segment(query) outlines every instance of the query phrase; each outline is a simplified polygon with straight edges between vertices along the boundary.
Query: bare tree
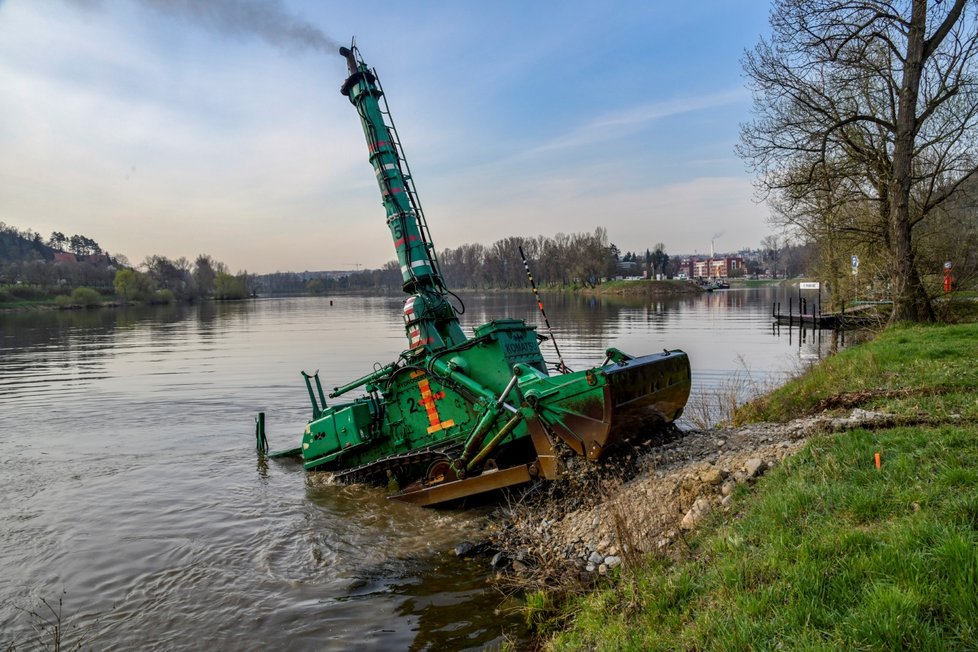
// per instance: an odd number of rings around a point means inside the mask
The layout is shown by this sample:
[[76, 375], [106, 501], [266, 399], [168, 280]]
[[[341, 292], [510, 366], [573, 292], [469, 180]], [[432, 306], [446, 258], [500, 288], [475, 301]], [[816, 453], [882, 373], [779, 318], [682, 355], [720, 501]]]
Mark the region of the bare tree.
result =
[[649, 256], [652, 268], [652, 274], [651, 278], [655, 278], [655, 274], [666, 274], [666, 267], [669, 261], [669, 257], [665, 250], [665, 244], [661, 242], [655, 244], [654, 249], [650, 256]]
[[886, 254], [893, 305], [890, 321], [931, 321], [934, 315], [916, 253], [917, 235], [926, 219], [940, 212], [964, 181], [976, 174], [978, 123], [978, 4], [973, 0], [891, 0], [776, 0], [771, 16], [772, 36], [747, 53], [743, 63], [754, 93], [755, 120], [742, 126], [740, 153], [758, 174], [758, 187], [776, 202], [775, 219], [797, 227], [807, 224], [809, 237], [816, 231], [851, 234], [857, 242], [880, 241]]
[[217, 272], [215, 269], [216, 261], [209, 255], [203, 254], [199, 254], [195, 260], [192, 274], [195, 282], [197, 291], [200, 296], [210, 296], [214, 291]]

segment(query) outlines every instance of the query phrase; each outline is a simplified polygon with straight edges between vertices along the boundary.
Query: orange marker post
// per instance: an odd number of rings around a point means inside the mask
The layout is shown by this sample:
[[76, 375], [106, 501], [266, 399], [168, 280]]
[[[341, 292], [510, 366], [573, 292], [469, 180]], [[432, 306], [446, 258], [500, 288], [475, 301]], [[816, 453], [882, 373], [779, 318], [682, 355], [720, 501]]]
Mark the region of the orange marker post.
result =
[[879, 452], [876, 452], [874, 458], [875, 456], [875, 465], [877, 469], [881, 469], [881, 457]]

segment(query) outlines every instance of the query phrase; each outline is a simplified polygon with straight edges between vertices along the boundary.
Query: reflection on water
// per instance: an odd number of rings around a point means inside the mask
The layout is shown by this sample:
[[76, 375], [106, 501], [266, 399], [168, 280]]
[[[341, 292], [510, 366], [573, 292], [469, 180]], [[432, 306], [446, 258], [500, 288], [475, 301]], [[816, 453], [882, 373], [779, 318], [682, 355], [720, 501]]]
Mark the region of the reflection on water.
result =
[[[483, 562], [457, 561], [451, 551], [457, 541], [479, 535], [481, 513], [426, 510], [387, 501], [379, 489], [321, 484], [295, 463], [259, 462], [254, 453], [254, 415], [266, 411], [272, 447], [294, 446], [310, 412], [299, 371], [319, 369], [325, 388], [343, 384], [396, 357], [405, 345], [400, 297], [266, 298], [250, 302], [85, 311], [53, 311], [0, 314], [0, 514], [0, 647], [27, 639], [30, 623], [17, 608], [67, 591], [64, 610], [71, 626], [81, 627], [86, 645], [98, 649], [306, 649], [479, 649], [521, 629], [518, 617], [495, 614], [500, 597], [485, 587]], [[790, 334], [770, 327], [771, 291], [745, 290], [665, 300], [634, 300], [545, 293], [546, 309], [565, 360], [572, 369], [599, 363], [610, 345], [636, 355], [680, 347], [691, 355], [696, 389], [713, 387], [746, 367], [758, 378], [775, 378], [833, 346], [827, 333]], [[542, 324], [530, 293], [463, 294], [467, 330], [493, 318], [515, 317]], [[545, 357], [556, 362], [552, 346], [544, 342]]]

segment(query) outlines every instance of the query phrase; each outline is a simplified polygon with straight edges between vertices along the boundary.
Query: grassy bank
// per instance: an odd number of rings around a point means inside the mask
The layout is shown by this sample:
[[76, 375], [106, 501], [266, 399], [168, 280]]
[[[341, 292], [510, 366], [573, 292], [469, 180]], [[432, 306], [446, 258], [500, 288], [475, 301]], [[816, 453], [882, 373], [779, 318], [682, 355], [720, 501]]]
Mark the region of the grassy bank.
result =
[[677, 296], [702, 293], [702, 289], [687, 281], [671, 280], [659, 280], [619, 280], [607, 281], [594, 288], [580, 290], [586, 294], [609, 294], [631, 296]]
[[26, 310], [44, 308], [84, 308], [115, 304], [118, 300], [114, 294], [105, 290], [98, 290], [87, 287], [63, 288], [42, 288], [34, 286], [22, 286], [0, 285], [0, 309]]
[[732, 288], [757, 288], [781, 285], [781, 284], [785, 283], [784, 279], [757, 279], [736, 278], [728, 280]]
[[978, 324], [892, 329], [871, 342], [833, 356], [799, 378], [740, 412], [740, 421], [783, 420], [823, 410], [871, 409], [896, 414], [898, 426], [870, 431], [861, 429], [813, 438], [802, 452], [763, 478], [754, 488], [736, 491], [733, 511], [718, 515], [689, 539], [686, 559], [675, 564], [652, 558], [622, 572], [604, 588], [564, 604], [556, 623], [565, 628], [546, 645], [557, 650], [798, 649], [974, 649], [978, 638], [978, 391]]

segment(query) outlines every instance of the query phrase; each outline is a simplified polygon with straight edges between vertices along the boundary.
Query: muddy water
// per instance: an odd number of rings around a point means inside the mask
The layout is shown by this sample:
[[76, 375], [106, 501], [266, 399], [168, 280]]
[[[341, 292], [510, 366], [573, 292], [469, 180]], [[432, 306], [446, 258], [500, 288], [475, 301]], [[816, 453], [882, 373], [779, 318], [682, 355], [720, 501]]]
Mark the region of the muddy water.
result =
[[[0, 648], [31, 641], [32, 618], [26, 612], [60, 600], [66, 641], [101, 650], [259, 649], [479, 649], [523, 634], [518, 620], [486, 585], [484, 562], [456, 560], [451, 550], [460, 540], [479, 536], [483, 513], [426, 510], [387, 502], [379, 490], [318, 483], [291, 462], [259, 462], [254, 452], [254, 414], [266, 411], [272, 448], [294, 446], [310, 410], [298, 370], [319, 368], [325, 387], [341, 384], [395, 358], [405, 343], [400, 317], [401, 298], [332, 297], [258, 300], [244, 303], [144, 309], [0, 314], [0, 607]], [[802, 344], [770, 329], [770, 291], [729, 291], [669, 302], [620, 302], [574, 297], [545, 297], [564, 360], [572, 367], [599, 362], [607, 345], [635, 353], [682, 347], [691, 355], [698, 389], [713, 387], [748, 366], [756, 378], [772, 378], [825, 349], [811, 333]], [[532, 301], [522, 294], [463, 295], [467, 329], [493, 317], [514, 316], [538, 322]]]

